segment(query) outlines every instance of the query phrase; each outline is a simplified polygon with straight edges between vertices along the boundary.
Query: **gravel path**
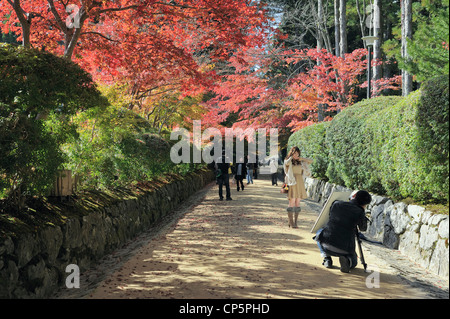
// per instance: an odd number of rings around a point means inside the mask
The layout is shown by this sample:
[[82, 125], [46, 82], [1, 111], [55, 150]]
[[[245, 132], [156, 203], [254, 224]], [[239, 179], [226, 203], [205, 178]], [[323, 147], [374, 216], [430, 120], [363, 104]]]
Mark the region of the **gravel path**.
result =
[[[363, 243], [365, 258], [370, 270], [380, 271], [365, 273], [360, 265], [348, 274], [341, 273], [338, 267], [327, 269], [321, 265], [322, 259], [309, 231], [318, 215], [321, 207], [312, 201], [302, 201], [302, 211], [299, 218], [299, 229], [288, 228], [286, 212], [287, 200], [270, 181], [258, 179], [243, 192], [232, 191], [233, 201], [218, 201], [217, 186], [213, 183], [190, 198], [183, 206], [151, 229], [112, 254], [107, 256], [94, 268], [81, 274], [81, 289], [61, 289], [54, 298], [101, 298], [140, 299], [145, 298], [166, 299], [226, 299], [335, 298], [382, 299], [413, 298], [449, 298], [448, 281], [433, 275], [413, 263], [396, 251], [372, 244]], [[339, 265], [338, 259], [334, 259], [335, 264]]]

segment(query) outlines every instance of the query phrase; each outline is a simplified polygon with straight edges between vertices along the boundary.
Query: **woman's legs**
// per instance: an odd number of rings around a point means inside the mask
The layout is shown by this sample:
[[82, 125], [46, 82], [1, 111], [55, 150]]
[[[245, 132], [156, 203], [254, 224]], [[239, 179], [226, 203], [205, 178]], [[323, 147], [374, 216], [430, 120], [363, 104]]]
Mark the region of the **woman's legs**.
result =
[[294, 217], [293, 219], [294, 212], [295, 198], [289, 198], [289, 205], [287, 209], [288, 214], [289, 226], [289, 227], [293, 227], [295, 226], [294, 221]]
[[294, 228], [298, 228], [297, 222], [300, 210], [300, 203], [301, 199], [300, 198], [296, 198], [294, 204]]

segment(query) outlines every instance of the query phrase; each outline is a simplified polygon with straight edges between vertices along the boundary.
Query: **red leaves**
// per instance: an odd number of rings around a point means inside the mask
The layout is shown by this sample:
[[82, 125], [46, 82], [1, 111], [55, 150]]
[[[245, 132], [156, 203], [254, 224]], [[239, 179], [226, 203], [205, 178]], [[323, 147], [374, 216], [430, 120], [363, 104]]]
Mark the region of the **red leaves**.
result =
[[[92, 73], [97, 80], [127, 82], [133, 81], [138, 91], [143, 91], [164, 85], [170, 85], [184, 89], [197, 89], [196, 85], [204, 86], [211, 78], [213, 71], [205, 72], [204, 65], [229, 59], [232, 52], [245, 45], [254, 46], [262, 42], [260, 30], [265, 20], [264, 12], [244, 0], [180, 0], [176, 1], [152, 0], [90, 1], [73, 0], [69, 3], [79, 7], [81, 32], [77, 35], [76, 29], [67, 28], [66, 19], [69, 15], [61, 1], [45, 0], [21, 0], [21, 8], [26, 13], [32, 13], [30, 43], [35, 47], [42, 47], [57, 54], [66, 54]], [[21, 36], [22, 29], [17, 26], [18, 18], [7, 0], [0, 0], [0, 17], [13, 13], [6, 23], [4, 31], [9, 29]], [[72, 56], [70, 49], [76, 42], [75, 52]]]
[[245, 127], [290, 126], [294, 131], [317, 121], [317, 112], [319, 105], [326, 104], [329, 111], [348, 106], [355, 99], [354, 91], [358, 83], [359, 76], [365, 72], [365, 59], [366, 51], [362, 49], [346, 55], [345, 58], [337, 57], [323, 50], [309, 49], [311, 50], [294, 50], [277, 52], [276, 56], [287, 64], [305, 63], [310, 66], [303, 72], [291, 77], [285, 88], [276, 90], [270, 87], [269, 78], [262, 76], [270, 67], [273, 62], [264, 52], [249, 51], [243, 51], [231, 60], [235, 73], [226, 76], [226, 81], [222, 82], [215, 88], [216, 98], [209, 102], [211, 112], [206, 119], [217, 118], [219, 122], [234, 112], [239, 114], [239, 121], [235, 126]]
[[[274, 58], [269, 58], [267, 53], [247, 50], [235, 56], [231, 61], [235, 70], [233, 74], [226, 76], [226, 81], [220, 83], [215, 89], [216, 97], [209, 102], [211, 112], [206, 118], [212, 124], [217, 125], [231, 115], [236, 113], [239, 117], [234, 126], [241, 127], [289, 127], [295, 131], [318, 121], [318, 108], [324, 109], [329, 113], [344, 108], [354, 103], [356, 98], [355, 90], [360, 86], [360, 80], [367, 70], [366, 49], [356, 50], [342, 58], [323, 50], [309, 49], [307, 50], [290, 50], [271, 52], [280, 65], [302, 66], [302, 71], [296, 75], [290, 74], [284, 88], [276, 90], [271, 87], [270, 80], [263, 75], [274, 65]], [[386, 89], [395, 89], [398, 82], [398, 77], [390, 79], [383, 79], [376, 82], [376, 92]], [[330, 120], [329, 116], [324, 120]]]
[[356, 50], [349, 54], [346, 54], [344, 58], [335, 56], [325, 50], [319, 51], [314, 49], [300, 51], [288, 52], [289, 56], [286, 60], [290, 63], [298, 63], [302, 61], [311, 61], [312, 66], [306, 72], [301, 73], [291, 80], [288, 90], [290, 96], [292, 97], [287, 103], [290, 109], [286, 114], [297, 116], [289, 125], [295, 130], [301, 129], [305, 126], [317, 121], [317, 113], [319, 106], [326, 106], [328, 112], [344, 108], [352, 103], [356, 97], [354, 93], [360, 76], [365, 73], [366, 67], [366, 62], [365, 57], [367, 53], [364, 49]]

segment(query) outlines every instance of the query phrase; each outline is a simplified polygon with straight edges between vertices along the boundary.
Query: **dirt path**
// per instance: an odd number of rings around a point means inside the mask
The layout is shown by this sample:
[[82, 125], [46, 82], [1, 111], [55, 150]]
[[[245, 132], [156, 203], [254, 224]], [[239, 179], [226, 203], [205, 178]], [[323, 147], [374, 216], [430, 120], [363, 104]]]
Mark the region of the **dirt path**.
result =
[[375, 283], [360, 265], [349, 274], [340, 273], [338, 266], [340, 261], [333, 259], [337, 266], [333, 269], [326, 269], [321, 265], [322, 259], [309, 231], [317, 216], [320, 209], [317, 204], [309, 201], [301, 202], [302, 211], [299, 218], [299, 229], [288, 228], [286, 212], [287, 200], [269, 181], [258, 179], [243, 192], [232, 191], [233, 201], [218, 201], [217, 185], [212, 184], [194, 196], [180, 209], [154, 229], [141, 236], [122, 249], [107, 257], [95, 268], [81, 275], [81, 289], [61, 289], [56, 298], [152, 298], [201, 299], [296, 298], [448, 298], [448, 283], [427, 273], [431, 280], [413, 285], [407, 283], [418, 283], [413, 279], [416, 274], [423, 280], [425, 271], [421, 269], [401, 273], [404, 266], [393, 267], [405, 258], [398, 255], [399, 261], [395, 260], [397, 252], [393, 251], [386, 253], [387, 249], [365, 244], [365, 258], [371, 269], [380, 269], [379, 288], [368, 288], [366, 282]]

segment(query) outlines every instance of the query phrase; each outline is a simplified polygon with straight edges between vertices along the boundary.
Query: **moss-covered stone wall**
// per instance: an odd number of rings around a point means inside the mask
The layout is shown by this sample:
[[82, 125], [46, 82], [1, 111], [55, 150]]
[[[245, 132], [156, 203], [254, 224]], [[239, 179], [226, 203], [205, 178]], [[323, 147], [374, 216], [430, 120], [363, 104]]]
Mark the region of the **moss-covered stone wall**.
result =
[[63, 217], [59, 223], [47, 223], [39, 227], [28, 227], [26, 231], [12, 233], [0, 239], [0, 298], [43, 298], [48, 297], [61, 285], [65, 283], [67, 265], [74, 264], [78, 266], [81, 272], [87, 269], [106, 254], [121, 246], [127, 241], [133, 238], [179, 206], [189, 197], [212, 181], [214, 177], [212, 171], [202, 170], [182, 177], [178, 176], [172, 176], [169, 181], [156, 183], [150, 187], [123, 193], [125, 195], [97, 193], [97, 196], [82, 200], [82, 205], [72, 205], [70, 212], [59, 211], [58, 215]]

